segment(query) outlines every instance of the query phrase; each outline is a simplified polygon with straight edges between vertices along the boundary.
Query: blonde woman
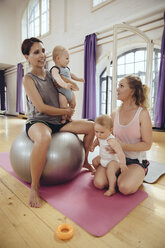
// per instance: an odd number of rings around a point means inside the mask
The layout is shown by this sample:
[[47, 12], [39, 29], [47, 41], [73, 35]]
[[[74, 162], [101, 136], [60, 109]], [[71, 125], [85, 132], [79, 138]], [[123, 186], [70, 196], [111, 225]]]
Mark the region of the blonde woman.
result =
[[[149, 163], [146, 156], [146, 151], [150, 149], [152, 144], [152, 126], [150, 117], [149, 113], [147, 109], [148, 105], [148, 89], [146, 85], [143, 85], [140, 78], [135, 76], [127, 76], [120, 81], [117, 91], [117, 99], [123, 102], [120, 107], [117, 111], [112, 113], [113, 125], [113, 133], [120, 143], [123, 150], [125, 154], [128, 170], [122, 171], [119, 175], [117, 181], [117, 185], [120, 192], [126, 195], [131, 194], [137, 191], [141, 185], [146, 174]], [[106, 174], [102, 167], [98, 167], [96, 171], [94, 179], [94, 183], [96, 187], [102, 189], [108, 186], [108, 182]], [[110, 148], [109, 152], [113, 152]]]

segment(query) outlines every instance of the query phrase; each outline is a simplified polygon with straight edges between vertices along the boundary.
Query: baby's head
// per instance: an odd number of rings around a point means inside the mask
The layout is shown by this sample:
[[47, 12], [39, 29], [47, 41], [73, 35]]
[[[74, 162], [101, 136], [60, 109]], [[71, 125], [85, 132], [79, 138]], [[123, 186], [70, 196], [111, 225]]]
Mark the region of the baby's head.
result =
[[108, 136], [112, 133], [113, 123], [112, 118], [110, 116], [106, 115], [102, 115], [100, 116], [95, 119], [95, 123], [94, 127], [95, 131], [95, 134], [97, 138], [104, 139], [108, 138]]
[[69, 54], [68, 50], [64, 47], [59, 45], [60, 46], [56, 46], [53, 50], [53, 53], [52, 54], [53, 60], [57, 66], [64, 67], [66, 67], [68, 65], [69, 61]]

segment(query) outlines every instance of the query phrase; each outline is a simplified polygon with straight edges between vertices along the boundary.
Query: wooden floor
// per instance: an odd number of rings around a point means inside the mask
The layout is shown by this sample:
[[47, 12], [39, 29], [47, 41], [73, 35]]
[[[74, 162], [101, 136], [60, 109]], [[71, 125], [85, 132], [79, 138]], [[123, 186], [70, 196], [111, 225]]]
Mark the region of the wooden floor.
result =
[[[0, 167], [0, 248], [59, 248], [57, 247], [64, 248], [82, 248], [86, 247], [95, 248], [157, 248], [165, 248], [165, 176], [163, 176], [154, 184], [146, 184], [145, 182], [141, 188], [148, 193], [149, 197], [146, 199], [139, 205], [127, 216], [104, 236], [99, 238], [91, 235], [77, 225], [47, 203], [43, 201], [41, 209], [30, 208], [27, 203], [30, 190]], [[5, 152], [10, 150], [10, 146], [17, 135], [24, 130], [24, 126], [25, 120], [20, 119], [13, 117], [0, 116], [0, 152]], [[67, 220], [67, 221], [75, 227], [75, 233], [72, 239], [68, 241], [62, 241], [57, 239], [54, 235], [54, 231], [57, 225]], [[148, 154], [149, 159], [161, 162], [165, 162], [165, 142], [154, 143]]]

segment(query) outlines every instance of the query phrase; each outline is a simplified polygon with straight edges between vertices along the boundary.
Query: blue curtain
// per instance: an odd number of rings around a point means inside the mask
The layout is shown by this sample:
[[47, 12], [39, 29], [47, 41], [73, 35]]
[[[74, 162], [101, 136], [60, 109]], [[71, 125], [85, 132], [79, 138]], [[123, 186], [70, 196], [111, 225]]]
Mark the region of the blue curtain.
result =
[[6, 110], [5, 99], [5, 87], [6, 87], [5, 83], [4, 70], [0, 70], [0, 109], [2, 110]]
[[23, 93], [22, 89], [23, 85], [22, 87], [23, 73], [23, 67], [21, 63], [18, 63], [17, 66], [17, 92], [16, 107], [16, 112], [21, 113], [23, 113]]
[[[155, 111], [155, 127], [161, 128], [165, 128], [165, 27], [164, 25], [163, 37], [162, 35], [161, 52], [161, 57], [160, 66], [159, 77], [158, 86], [157, 97]], [[164, 13], [164, 24], [165, 22], [165, 11]]]
[[85, 81], [84, 88], [83, 103], [82, 118], [86, 118], [92, 120], [94, 120], [96, 117], [96, 34], [94, 33], [89, 35], [88, 34], [85, 38], [84, 49], [84, 75]]

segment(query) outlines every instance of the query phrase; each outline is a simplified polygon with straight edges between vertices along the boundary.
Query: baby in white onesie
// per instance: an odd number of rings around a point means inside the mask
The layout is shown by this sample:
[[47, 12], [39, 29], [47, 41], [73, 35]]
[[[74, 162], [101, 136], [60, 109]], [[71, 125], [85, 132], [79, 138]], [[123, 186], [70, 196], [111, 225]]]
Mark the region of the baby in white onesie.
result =
[[113, 127], [113, 122], [110, 116], [106, 115], [102, 115], [96, 118], [94, 127], [95, 129], [95, 134], [96, 138], [93, 143], [90, 149], [91, 152], [93, 152], [96, 146], [100, 145], [100, 151], [99, 156], [95, 157], [92, 161], [93, 166], [97, 169], [95, 173], [105, 173], [106, 177], [107, 177], [109, 186], [108, 190], [104, 193], [104, 195], [109, 196], [114, 195], [116, 191], [115, 186], [116, 188], [116, 175], [120, 170], [122, 171], [127, 170], [125, 156], [121, 147], [119, 143], [116, 138], [112, 135]]

